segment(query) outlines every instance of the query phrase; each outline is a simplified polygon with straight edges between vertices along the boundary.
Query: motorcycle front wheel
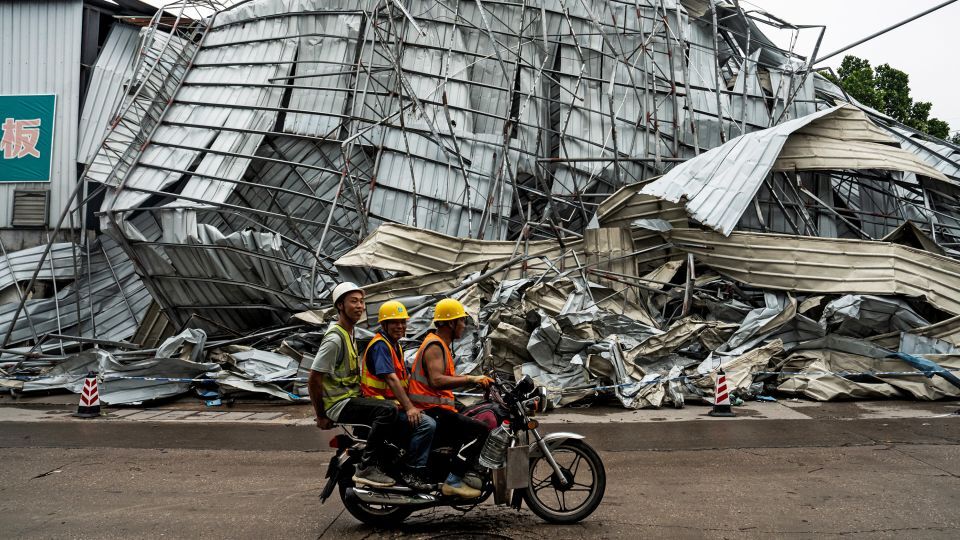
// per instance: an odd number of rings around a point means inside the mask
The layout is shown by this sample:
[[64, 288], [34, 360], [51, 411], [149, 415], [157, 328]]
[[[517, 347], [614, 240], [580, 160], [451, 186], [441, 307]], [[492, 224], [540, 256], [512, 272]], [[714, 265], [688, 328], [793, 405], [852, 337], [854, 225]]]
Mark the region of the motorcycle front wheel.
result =
[[342, 503], [348, 512], [355, 518], [367, 525], [380, 528], [394, 528], [400, 525], [412, 512], [411, 508], [393, 505], [374, 505], [348, 498], [345, 492], [348, 487], [354, 487], [351, 476], [347, 476], [339, 484], [339, 492]]
[[606, 482], [605, 471], [601, 458], [594, 449], [581, 440], [569, 439], [551, 450], [554, 459], [560, 467], [567, 482], [563, 482], [546, 459], [542, 456], [531, 460], [529, 484], [523, 493], [524, 500], [534, 514], [549, 522], [566, 524], [579, 522], [589, 516], [599, 505], [604, 495]]

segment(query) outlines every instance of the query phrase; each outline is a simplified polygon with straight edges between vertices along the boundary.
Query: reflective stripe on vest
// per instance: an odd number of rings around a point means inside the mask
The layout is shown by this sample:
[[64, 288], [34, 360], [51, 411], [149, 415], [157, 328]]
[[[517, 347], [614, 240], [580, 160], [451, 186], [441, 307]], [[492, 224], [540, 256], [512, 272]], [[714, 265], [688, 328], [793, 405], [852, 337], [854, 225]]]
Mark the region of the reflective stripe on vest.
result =
[[346, 330], [337, 324], [332, 324], [323, 337], [335, 332], [340, 335], [342, 343], [340, 355], [334, 367], [334, 372], [332, 376], [324, 376], [323, 381], [323, 403], [325, 410], [330, 408], [339, 401], [353, 397], [360, 397], [360, 376], [358, 366], [358, 356], [354, 342]]
[[408, 375], [403, 361], [402, 349], [398, 343], [396, 351], [391, 343], [378, 331], [365, 349], [361, 364], [361, 391], [364, 396], [380, 399], [394, 399], [395, 395], [383, 378], [369, 371], [368, 360], [368, 355], [376, 342], [384, 342], [388, 348], [395, 372], [404, 388], [408, 387]]
[[434, 407], [439, 407], [456, 412], [454, 396], [452, 390], [440, 390], [432, 388], [423, 365], [423, 359], [425, 350], [434, 343], [440, 343], [445, 358], [444, 375], [455, 375], [455, 369], [451, 351], [444, 341], [432, 332], [427, 335], [416, 354], [408, 388], [408, 396], [412, 402], [426, 409]]

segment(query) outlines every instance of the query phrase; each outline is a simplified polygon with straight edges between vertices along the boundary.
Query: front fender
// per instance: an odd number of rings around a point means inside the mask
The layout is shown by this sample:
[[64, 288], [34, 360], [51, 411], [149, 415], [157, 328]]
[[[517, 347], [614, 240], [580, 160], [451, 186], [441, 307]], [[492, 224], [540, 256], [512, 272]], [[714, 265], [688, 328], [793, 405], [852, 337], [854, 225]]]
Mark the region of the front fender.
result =
[[[568, 440], [573, 439], [583, 440], [585, 436], [570, 432], [555, 432], [543, 436], [543, 441], [549, 450], [553, 450]], [[537, 441], [533, 441], [529, 446], [529, 454], [530, 458], [542, 457], [543, 454]]]

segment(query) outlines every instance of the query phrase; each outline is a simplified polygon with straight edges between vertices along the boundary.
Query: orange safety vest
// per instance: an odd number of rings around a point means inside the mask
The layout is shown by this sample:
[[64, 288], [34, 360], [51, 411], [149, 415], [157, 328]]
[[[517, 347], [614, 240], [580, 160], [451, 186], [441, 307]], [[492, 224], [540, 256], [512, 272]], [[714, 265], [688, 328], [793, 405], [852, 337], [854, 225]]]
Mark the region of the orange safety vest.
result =
[[426, 337], [419, 348], [416, 354], [410, 378], [408, 389], [408, 395], [412, 402], [421, 408], [426, 409], [439, 407], [456, 412], [454, 397], [452, 390], [439, 390], [431, 387], [424, 368], [423, 361], [424, 352], [432, 343], [440, 343], [446, 360], [444, 374], [450, 376], [455, 375], [455, 368], [452, 355], [448, 346], [439, 336], [431, 332]]
[[378, 399], [395, 399], [395, 395], [384, 379], [369, 371], [367, 356], [374, 344], [381, 340], [387, 345], [393, 364], [395, 373], [400, 380], [402, 387], [407, 388], [409, 376], [403, 360], [402, 349], [398, 344], [396, 351], [390, 342], [378, 331], [365, 350], [361, 364], [361, 374], [360, 383], [363, 396]]

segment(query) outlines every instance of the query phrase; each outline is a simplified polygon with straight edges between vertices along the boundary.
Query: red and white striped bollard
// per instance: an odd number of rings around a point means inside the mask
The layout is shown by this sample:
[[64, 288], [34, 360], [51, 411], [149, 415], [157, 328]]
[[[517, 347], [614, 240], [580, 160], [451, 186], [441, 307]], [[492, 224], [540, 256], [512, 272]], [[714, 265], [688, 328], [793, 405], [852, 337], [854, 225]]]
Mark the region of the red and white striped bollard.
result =
[[729, 391], [727, 385], [725, 374], [721, 366], [718, 372], [717, 381], [715, 389], [715, 399], [713, 408], [708, 414], [715, 417], [733, 417], [737, 416], [731, 410]]
[[80, 401], [77, 412], [74, 416], [82, 418], [93, 418], [101, 416], [101, 410], [98, 386], [97, 373], [90, 371], [85, 379], [81, 394]]

